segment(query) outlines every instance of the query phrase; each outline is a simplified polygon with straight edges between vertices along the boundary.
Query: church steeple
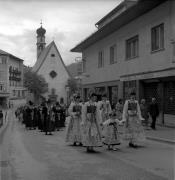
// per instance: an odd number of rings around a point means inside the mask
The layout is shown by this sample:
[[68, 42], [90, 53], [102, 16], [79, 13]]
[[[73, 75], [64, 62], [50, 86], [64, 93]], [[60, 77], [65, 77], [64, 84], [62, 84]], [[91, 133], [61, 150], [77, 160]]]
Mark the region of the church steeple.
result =
[[45, 41], [45, 35], [46, 31], [42, 26], [42, 20], [40, 24], [41, 24], [41, 27], [36, 30], [37, 36], [37, 44], [36, 42], [37, 48], [37, 59], [41, 53], [44, 49], [46, 44]]

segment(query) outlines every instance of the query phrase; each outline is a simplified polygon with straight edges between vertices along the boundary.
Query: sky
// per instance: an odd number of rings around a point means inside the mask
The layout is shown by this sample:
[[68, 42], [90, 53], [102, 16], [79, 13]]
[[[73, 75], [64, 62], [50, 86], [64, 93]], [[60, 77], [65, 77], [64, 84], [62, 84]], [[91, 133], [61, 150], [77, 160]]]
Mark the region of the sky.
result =
[[24, 64], [29, 66], [33, 66], [36, 61], [36, 29], [40, 27], [40, 23], [42, 18], [43, 26], [46, 30], [46, 45], [47, 45], [54, 40], [66, 65], [75, 62], [75, 58], [82, 55], [78, 53], [74, 53], [70, 52], [73, 47], [95, 31], [96, 31], [95, 23], [97, 22], [104, 16], [118, 5], [122, 0], [56, 0], [0, 0], [0, 49], [10, 53], [20, 58], [24, 59]]

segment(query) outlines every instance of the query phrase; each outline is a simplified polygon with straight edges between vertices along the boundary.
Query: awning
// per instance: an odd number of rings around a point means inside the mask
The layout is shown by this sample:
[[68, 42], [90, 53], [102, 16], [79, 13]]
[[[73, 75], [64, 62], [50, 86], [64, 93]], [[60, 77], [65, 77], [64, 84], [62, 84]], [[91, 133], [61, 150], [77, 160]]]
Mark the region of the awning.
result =
[[173, 68], [162, 69], [164, 70], [149, 71], [140, 73], [131, 74], [120, 76], [120, 81], [126, 81], [139, 80], [143, 80], [150, 79], [159, 78], [168, 77], [175, 76], [175, 67], [171, 67]]

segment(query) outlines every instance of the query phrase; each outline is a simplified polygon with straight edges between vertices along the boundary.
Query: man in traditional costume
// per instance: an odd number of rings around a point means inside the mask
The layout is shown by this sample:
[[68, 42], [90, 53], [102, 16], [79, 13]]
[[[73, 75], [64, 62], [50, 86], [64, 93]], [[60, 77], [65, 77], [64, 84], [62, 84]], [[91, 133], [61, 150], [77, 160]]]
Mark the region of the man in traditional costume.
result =
[[93, 146], [94, 147], [98, 147], [102, 146], [101, 135], [99, 123], [99, 115], [96, 100], [96, 94], [94, 93], [93, 92], [90, 96], [90, 100], [84, 104], [82, 111], [82, 126], [83, 132], [82, 137], [83, 135], [83, 140], [82, 142], [85, 147], [87, 147], [87, 152], [94, 152]]
[[65, 127], [66, 111], [66, 104], [64, 103], [64, 99], [62, 98], [60, 98], [60, 125], [61, 127]]
[[58, 132], [61, 126], [60, 116], [61, 112], [61, 107], [59, 103], [60, 102], [56, 102], [56, 106], [53, 107], [53, 110], [55, 118], [55, 128]]
[[81, 121], [82, 105], [80, 102], [80, 97], [81, 96], [77, 95], [74, 97], [74, 101], [70, 104], [68, 111], [69, 115], [71, 116], [68, 124], [66, 136], [66, 142], [71, 142], [75, 146], [76, 146], [78, 142], [80, 146], [81, 145], [82, 145], [81, 126], [80, 127]]
[[44, 120], [44, 129], [45, 135], [52, 135], [52, 130], [51, 123], [52, 125], [51, 121], [52, 115], [51, 103], [48, 99], [47, 103], [45, 103], [45, 104], [42, 111], [43, 116]]
[[123, 112], [123, 120], [125, 123], [125, 139], [128, 140], [129, 140], [129, 147], [136, 148], [138, 147], [138, 143], [145, 140], [145, 135], [143, 127], [141, 121], [144, 120], [141, 115], [140, 107], [138, 101], [135, 100], [135, 96], [136, 96], [135, 92], [131, 92], [130, 97], [130, 99], [125, 101]]

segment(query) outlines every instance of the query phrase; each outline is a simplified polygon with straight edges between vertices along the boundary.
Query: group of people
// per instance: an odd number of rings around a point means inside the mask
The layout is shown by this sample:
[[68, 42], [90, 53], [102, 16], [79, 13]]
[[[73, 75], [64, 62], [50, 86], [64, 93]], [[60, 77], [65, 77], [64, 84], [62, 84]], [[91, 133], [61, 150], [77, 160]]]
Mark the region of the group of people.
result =
[[[97, 94], [93, 93], [89, 96], [89, 100], [86, 102], [81, 102], [81, 97], [77, 94], [74, 95], [68, 109], [67, 109], [63, 99], [60, 100], [60, 102], [53, 103], [49, 100], [45, 102], [38, 106], [33, 104], [31, 101], [26, 105], [18, 108], [15, 113], [17, 118], [23, 123], [24, 123], [27, 130], [36, 129], [37, 127], [40, 131], [45, 132], [46, 135], [52, 135], [52, 132], [56, 130], [59, 131], [61, 127], [65, 127], [65, 120], [67, 117], [68, 123], [66, 133], [66, 142], [70, 143], [75, 146], [77, 145], [86, 147], [87, 152], [94, 152], [94, 147], [100, 147], [106, 144], [109, 150], [117, 150], [116, 146], [121, 144], [123, 139], [124, 140], [128, 141], [129, 147], [133, 148], [137, 148], [140, 142], [142, 142], [145, 140], [145, 136], [144, 129], [142, 125], [144, 121], [148, 128], [148, 117], [151, 116], [152, 120], [151, 128], [155, 130], [155, 125], [156, 119], [159, 113], [158, 105], [153, 97], [152, 102], [149, 107], [146, 104], [144, 99], [142, 99], [140, 104], [136, 99], [136, 95], [134, 91], [130, 93], [130, 97], [123, 105], [123, 100], [119, 99], [118, 103], [114, 106], [111, 106], [106, 94], [102, 95], [101, 100], [97, 101]], [[120, 124], [125, 128], [119, 128]], [[119, 132], [119, 129], [123, 130]], [[66, 113], [68, 115], [66, 118]]]
[[[86, 147], [87, 152], [94, 152], [94, 147], [99, 147], [106, 144], [109, 150], [117, 150], [116, 146], [121, 144], [122, 139], [128, 140], [129, 144], [129, 147], [136, 148], [138, 147], [139, 143], [145, 140], [145, 135], [142, 123], [144, 119], [142, 116], [139, 103], [136, 99], [136, 95], [133, 91], [130, 95], [130, 99], [126, 100], [124, 106], [120, 99], [116, 106], [111, 108], [110, 102], [107, 99], [106, 94], [102, 95], [102, 100], [97, 102], [97, 95], [94, 93], [91, 94], [88, 101], [84, 103], [80, 102], [80, 95], [75, 95], [68, 109], [68, 111], [70, 118], [67, 128], [66, 137], [66, 142], [72, 143], [74, 146], [78, 145]], [[122, 133], [119, 132], [119, 125], [124, 125], [124, 132]]]
[[37, 129], [38, 128], [41, 132], [45, 132], [46, 135], [52, 135], [52, 132], [56, 130], [59, 131], [61, 127], [62, 128], [65, 127], [66, 109], [66, 104], [65, 106], [64, 101], [61, 97], [60, 102], [53, 103], [49, 100], [44, 102], [40, 105], [36, 105], [32, 102], [30, 101], [24, 106], [19, 107], [16, 111], [15, 113], [17, 118], [24, 124], [27, 130]]

